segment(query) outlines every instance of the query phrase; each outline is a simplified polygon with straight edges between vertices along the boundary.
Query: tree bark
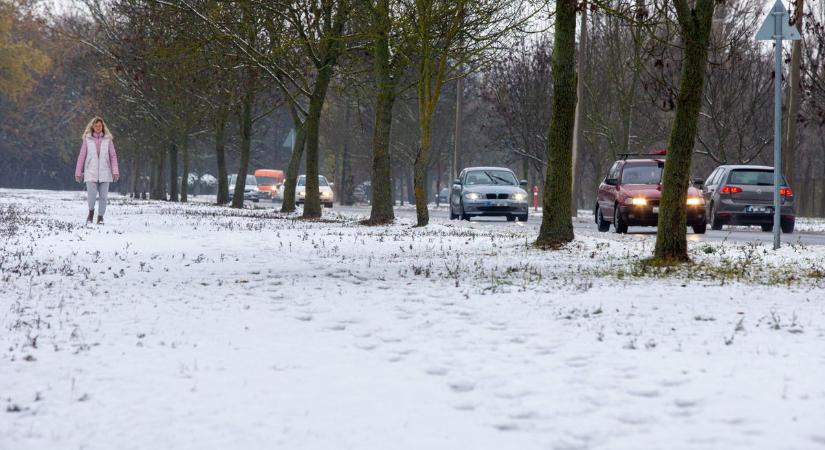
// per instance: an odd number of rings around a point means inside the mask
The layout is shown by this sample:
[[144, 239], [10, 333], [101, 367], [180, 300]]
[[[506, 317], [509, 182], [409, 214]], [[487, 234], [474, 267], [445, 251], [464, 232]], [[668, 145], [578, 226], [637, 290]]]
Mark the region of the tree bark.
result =
[[373, 43], [374, 53], [374, 69], [376, 81], [376, 104], [373, 137], [373, 158], [371, 188], [371, 209], [370, 216], [366, 223], [372, 225], [380, 225], [394, 222], [393, 199], [390, 159], [390, 143], [392, 120], [392, 109], [394, 104], [396, 84], [390, 61], [389, 36], [391, 25], [389, 0], [378, 0], [374, 11], [374, 15], [376, 36]]
[[432, 114], [427, 114], [426, 117], [420, 118], [420, 146], [414, 163], [413, 186], [417, 217], [417, 226], [421, 227], [427, 225], [429, 221], [427, 191], [426, 184], [426, 175], [431, 145], [431, 120]]
[[683, 262], [688, 260], [686, 237], [686, 203], [691, 161], [702, 103], [702, 98], [710, 32], [715, 5], [715, 0], [697, 0], [695, 8], [691, 10], [686, 0], [675, 0], [679, 29], [684, 48], [684, 58], [676, 109], [676, 116], [671, 129], [667, 157], [662, 178], [662, 192], [658, 222], [657, 236], [654, 257], [662, 262]]
[[319, 158], [318, 151], [320, 118], [328, 87], [331, 80], [334, 61], [327, 61], [318, 71], [318, 75], [310, 99], [308, 114], [305, 122], [306, 134], [306, 165], [305, 198], [303, 218], [310, 219], [320, 218], [322, 213], [321, 209], [319, 187]]
[[297, 179], [298, 178], [305, 145], [305, 126], [300, 117], [294, 105], [290, 104], [289, 110], [293, 121], [294, 137], [292, 145], [292, 152], [287, 170], [283, 188], [283, 198], [281, 212], [288, 213], [295, 211], [295, 195]]
[[215, 122], [215, 145], [218, 181], [217, 204], [222, 205], [228, 203], [229, 199], [228, 175], [226, 165], [225, 144], [226, 142], [225, 127], [228, 115], [228, 110], [221, 108], [218, 112]]
[[254, 97], [254, 79], [250, 69], [247, 74], [239, 120], [240, 132], [240, 156], [238, 172], [232, 200], [232, 208], [243, 208], [244, 202], [243, 197], [251, 150], [252, 112]]
[[[788, 110], [782, 142], [782, 169], [788, 182], [792, 186], [796, 186], [795, 182], [796, 142], [797, 119], [800, 107], [800, 81], [802, 40], [792, 42], [791, 60], [789, 70], [789, 76], [787, 90]], [[804, 6], [804, 0], [796, 0], [793, 22], [801, 32], [805, 31], [802, 26]]]
[[170, 166], [169, 176], [170, 182], [170, 196], [169, 200], [173, 202], [179, 202], [178, 183], [177, 179], [178, 175], [178, 153], [177, 142], [172, 142], [169, 152]]
[[350, 156], [350, 132], [351, 106], [348, 101], [345, 101], [345, 128], [346, 132], [343, 138], [343, 148], [341, 160], [341, 172], [339, 205], [352, 205], [352, 194], [353, 190], [352, 183], [351, 154]]
[[188, 190], [189, 166], [189, 142], [188, 131], [186, 131], [182, 138], [182, 174], [180, 184], [180, 202], [188, 202]]
[[154, 200], [166, 200], [166, 194], [164, 182], [165, 162], [165, 152], [161, 150], [162, 151], [155, 151], [152, 158], [152, 165], [151, 170], [152, 170], [150, 198]]
[[552, 116], [548, 139], [548, 160], [543, 205], [542, 223], [536, 243], [540, 247], [556, 248], [574, 239], [571, 211], [572, 191], [572, 144], [577, 101], [576, 92], [575, 41], [576, 19], [576, 0], [558, 0], [556, 4], [556, 18], [552, 66], [554, 87]]
[[580, 152], [580, 144], [584, 102], [580, 101], [584, 95], [584, 75], [586, 72], [586, 57], [588, 41], [587, 9], [587, 1], [582, 1], [580, 27], [580, 36], [578, 53], [577, 82], [576, 94], [577, 96], [573, 136], [572, 157], [572, 188], [571, 215], [576, 217], [578, 208], [578, 200], [580, 188], [579, 171], [580, 162], [581, 157]]

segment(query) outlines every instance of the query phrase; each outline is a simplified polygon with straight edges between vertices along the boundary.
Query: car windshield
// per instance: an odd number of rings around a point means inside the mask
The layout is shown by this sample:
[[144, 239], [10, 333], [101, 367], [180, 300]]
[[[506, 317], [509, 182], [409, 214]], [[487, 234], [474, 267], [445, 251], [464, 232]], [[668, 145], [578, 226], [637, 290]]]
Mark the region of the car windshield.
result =
[[[318, 178], [319, 180], [319, 186], [323, 187], [329, 185], [325, 177], [321, 175], [320, 174]], [[306, 178], [304, 174], [298, 178], [297, 182], [297, 186], [304, 186]]]
[[730, 175], [728, 183], [730, 184], [743, 185], [749, 185], [772, 186], [774, 173], [773, 170], [767, 169], [746, 169], [744, 170], [740, 169], [738, 170], [733, 170]]
[[465, 185], [518, 185], [518, 182], [512, 172], [505, 170], [478, 170], [468, 172], [465, 178]]
[[247, 175], [246, 178], [246, 185], [258, 186], [256, 185], [258, 184], [255, 176], [253, 175]]
[[263, 176], [255, 176], [258, 185], [274, 185], [278, 182], [277, 181], [275, 177]]
[[664, 163], [653, 163], [639, 164], [627, 164], [622, 171], [621, 182], [623, 184], [659, 184], [661, 179]]

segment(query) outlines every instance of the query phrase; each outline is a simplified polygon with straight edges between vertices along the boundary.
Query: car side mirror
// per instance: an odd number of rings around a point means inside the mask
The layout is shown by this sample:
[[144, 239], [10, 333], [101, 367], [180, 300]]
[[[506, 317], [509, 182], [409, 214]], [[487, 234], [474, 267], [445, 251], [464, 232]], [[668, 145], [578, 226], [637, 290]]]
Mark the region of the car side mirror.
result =
[[698, 187], [701, 188], [704, 186], [704, 180], [700, 178], [696, 178], [693, 180], [693, 184]]
[[329, 183], [328, 183], [331, 189], [332, 188], [335, 186], [335, 183], [331, 182]]
[[520, 185], [521, 186], [526, 186], [528, 185], [528, 181], [526, 179], [522, 179], [522, 181], [521, 179], [519, 183]]
[[453, 183], [457, 185], [462, 185], [462, 184], [461, 180], [457, 178], [458, 179], [455, 179]]
[[617, 185], [617, 179], [615, 178], [606, 178], [604, 182], [605, 182], [605, 184], [613, 186]]

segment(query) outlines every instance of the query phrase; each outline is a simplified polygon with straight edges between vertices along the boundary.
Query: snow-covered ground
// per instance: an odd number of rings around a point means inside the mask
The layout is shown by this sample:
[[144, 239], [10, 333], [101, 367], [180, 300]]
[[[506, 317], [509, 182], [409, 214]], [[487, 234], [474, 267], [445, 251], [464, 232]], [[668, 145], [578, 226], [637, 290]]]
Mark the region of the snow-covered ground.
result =
[[690, 243], [694, 264], [674, 270], [648, 267], [642, 260], [652, 252], [653, 236], [580, 233], [573, 244], [554, 252], [532, 249], [533, 232], [517, 223], [490, 230], [439, 222], [422, 229], [405, 222], [372, 229], [328, 210], [324, 221], [307, 222], [269, 210], [233, 210], [201, 204], [181, 205], [113, 198], [105, 226], [84, 227], [85, 205], [83, 193], [0, 190], [0, 441], [0, 449], [535, 449], [825, 449], [825, 247], [789, 245], [776, 252], [761, 244]]

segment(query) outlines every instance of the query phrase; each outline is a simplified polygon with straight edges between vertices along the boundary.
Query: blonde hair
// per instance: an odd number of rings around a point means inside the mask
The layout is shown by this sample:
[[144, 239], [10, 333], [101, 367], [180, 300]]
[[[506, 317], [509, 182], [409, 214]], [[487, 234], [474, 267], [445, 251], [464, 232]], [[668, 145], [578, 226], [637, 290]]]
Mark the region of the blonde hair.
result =
[[82, 137], [84, 139], [93, 133], [93, 125], [98, 122], [98, 121], [102, 123], [103, 127], [103, 131], [104, 137], [109, 139], [113, 139], [113, 136], [109, 128], [101, 117], [95, 115], [91, 120], [84, 129]]

